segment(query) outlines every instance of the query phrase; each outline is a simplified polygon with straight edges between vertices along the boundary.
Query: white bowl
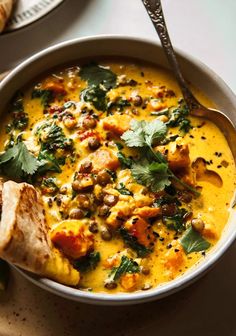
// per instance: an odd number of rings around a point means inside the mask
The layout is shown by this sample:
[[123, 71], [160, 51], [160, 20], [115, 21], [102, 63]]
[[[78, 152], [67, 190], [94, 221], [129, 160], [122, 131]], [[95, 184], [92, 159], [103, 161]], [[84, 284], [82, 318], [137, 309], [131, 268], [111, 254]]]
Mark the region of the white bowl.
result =
[[[114, 36], [99, 36], [77, 39], [65, 42], [49, 48], [36, 54], [25, 61], [16, 68], [4, 79], [0, 85], [0, 98], [1, 102], [0, 113], [4, 113], [7, 104], [15, 92], [40, 74], [56, 66], [76, 61], [82, 58], [91, 58], [99, 56], [119, 56], [134, 57], [138, 59], [148, 61], [161, 66], [168, 67], [167, 61], [160, 45], [153, 41], [134, 37]], [[132, 293], [111, 294], [86, 292], [71, 288], [47, 279], [38, 278], [26, 272], [16, 268], [21, 274], [40, 287], [56, 294], [72, 300], [94, 304], [113, 305], [119, 305], [139, 303], [162, 298], [175, 292], [187, 286], [205, 273], [224, 253], [229, 247], [236, 237], [235, 222], [236, 224], [236, 210], [231, 210], [229, 220], [219, 241], [215, 247], [209, 252], [204, 260], [189, 270], [183, 275], [174, 280], [147, 291], [143, 291]], [[236, 124], [236, 98], [232, 92], [223, 81], [215, 73], [202, 63], [183, 52], [177, 51], [178, 56], [185, 78], [205, 93], [215, 103], [217, 107], [228, 115], [232, 121]]]

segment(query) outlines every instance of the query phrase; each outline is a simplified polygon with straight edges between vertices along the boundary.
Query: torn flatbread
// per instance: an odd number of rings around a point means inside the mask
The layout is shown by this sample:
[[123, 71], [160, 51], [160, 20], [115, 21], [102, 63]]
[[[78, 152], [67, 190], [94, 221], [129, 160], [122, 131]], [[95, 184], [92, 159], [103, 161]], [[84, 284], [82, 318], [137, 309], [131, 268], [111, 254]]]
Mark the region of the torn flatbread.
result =
[[11, 14], [14, 2], [14, 0], [0, 0], [0, 34], [3, 31], [9, 18]]
[[0, 227], [0, 257], [5, 260], [31, 272], [48, 277], [69, 285], [76, 285], [79, 281], [79, 273], [73, 268], [68, 259], [63, 256], [60, 252], [53, 247], [49, 237], [47, 224], [45, 218], [44, 211], [40, 196], [34, 187], [26, 183], [18, 183], [11, 181], [3, 183], [2, 194], [2, 213]]

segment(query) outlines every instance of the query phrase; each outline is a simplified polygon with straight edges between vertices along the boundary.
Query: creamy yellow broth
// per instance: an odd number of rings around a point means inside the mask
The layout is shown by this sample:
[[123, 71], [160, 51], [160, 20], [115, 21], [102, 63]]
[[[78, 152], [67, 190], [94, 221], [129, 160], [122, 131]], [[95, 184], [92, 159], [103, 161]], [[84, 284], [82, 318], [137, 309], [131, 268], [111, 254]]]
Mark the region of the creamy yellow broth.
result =
[[[118, 150], [115, 142], [122, 142], [119, 137], [104, 129], [103, 119], [107, 117], [106, 112], [99, 111], [89, 102], [80, 102], [80, 92], [89, 85], [79, 75], [79, 67], [72, 67], [57, 71], [45, 76], [23, 90], [24, 96], [23, 101], [24, 111], [28, 113], [29, 121], [28, 126], [22, 130], [11, 129], [10, 133], [5, 132], [5, 128], [12, 120], [12, 113], [8, 114], [2, 123], [0, 138], [0, 148], [2, 152], [9, 143], [9, 134], [14, 137], [20, 133], [28, 149], [36, 158], [40, 150], [40, 143], [35, 133], [39, 127], [45, 122], [45, 118], [52, 120], [53, 113], [47, 113], [49, 109], [57, 106], [61, 108], [66, 101], [73, 101], [79, 104], [75, 107], [67, 108], [77, 123], [72, 128], [66, 127], [66, 121], [55, 119], [56, 124], [62, 128], [66, 137], [73, 139], [74, 143], [73, 155], [66, 151], [65, 165], [61, 165], [62, 173], [46, 172], [43, 177], [54, 177], [58, 188], [55, 193], [45, 192], [42, 186], [42, 177], [38, 177], [32, 182], [42, 194], [48, 225], [53, 232], [62, 220], [68, 221], [68, 230], [70, 226], [70, 211], [78, 206], [77, 196], [73, 197], [72, 185], [75, 173], [83, 161], [90, 159], [93, 165], [92, 153], [108, 148], [116, 157]], [[167, 228], [163, 223], [160, 215], [149, 221], [153, 231], [158, 234], [153, 247], [153, 251], [144, 258], [138, 257], [135, 251], [125, 244], [117, 232], [117, 227], [113, 231], [107, 223], [107, 217], [98, 216], [98, 210], [101, 204], [90, 204], [90, 208], [83, 210], [85, 218], [77, 219], [78, 223], [82, 220], [87, 229], [95, 220], [98, 232], [92, 232], [94, 243], [92, 250], [100, 253], [100, 260], [95, 269], [85, 272], [81, 272], [81, 278], [78, 288], [98, 292], [114, 293], [124, 291], [146, 290], [169, 281], [181, 275], [200, 261], [209, 250], [186, 254], [181, 246], [179, 239], [184, 232], [176, 232]], [[191, 226], [191, 220], [195, 218], [202, 219], [204, 225], [203, 237], [214, 246], [218, 240], [227, 221], [229, 204], [235, 188], [235, 167], [232, 155], [226, 140], [221, 132], [212, 122], [192, 117], [187, 117], [191, 122], [192, 127], [186, 134], [182, 134], [178, 141], [187, 145], [189, 149], [190, 165], [199, 158], [203, 158], [207, 162], [205, 168], [216, 173], [215, 180], [209, 177], [196, 179], [192, 186], [201, 192], [199, 198], [190, 193], [192, 200], [184, 204], [184, 208], [189, 212], [189, 217], [185, 223], [186, 227]], [[106, 94], [112, 102], [118, 97], [130, 101], [130, 106], [124, 106], [123, 111], [112, 110], [113, 115], [129, 115], [132, 119], [152, 121], [158, 118], [164, 122], [168, 122], [168, 117], [158, 116], [158, 111], [178, 105], [178, 101], [181, 97], [180, 91], [171, 74], [165, 70], [151, 65], [138, 63], [131, 60], [99, 60], [99, 64], [107, 67], [118, 76], [121, 85], [112, 89]], [[132, 277], [133, 285], [122, 284], [124, 273], [114, 286], [105, 286], [106, 281], [113, 267], [119, 267], [121, 255], [125, 255], [135, 260], [140, 267], [137, 278]], [[66, 94], [56, 94], [52, 102], [44, 109], [40, 98], [31, 99], [32, 90], [38, 83], [38, 88], [44, 89], [48, 82], [54, 82], [64, 87]], [[129, 169], [123, 170], [119, 166], [116, 170], [117, 180], [100, 187], [105, 193], [118, 195], [119, 201], [130, 202], [133, 197], [120, 194], [116, 189], [121, 181], [125, 184], [129, 177]], [[88, 138], [81, 141], [81, 134], [89, 130], [98, 134], [101, 138], [99, 149], [91, 150], [88, 146]], [[84, 129], [81, 122], [84, 117], [82, 110], [92, 110], [96, 115], [96, 127]], [[135, 106], [134, 101], [135, 96], [141, 96], [143, 100], [149, 97], [158, 100], [152, 104], [148, 101], [145, 107], [143, 103], [139, 106]], [[109, 241], [104, 240], [101, 233], [108, 226], [113, 238]], [[95, 176], [94, 190], [79, 192], [93, 198], [98, 186]], [[196, 91], [196, 96], [206, 105], [213, 105], [203, 94]], [[125, 147], [121, 151], [127, 155], [137, 155], [137, 150]], [[133, 180], [132, 185], [134, 193], [143, 186]], [[178, 134], [179, 128], [169, 128], [169, 135]], [[128, 214], [123, 220], [127, 222], [132, 215]], [[136, 81], [129, 84], [121, 82], [128, 80]], [[155, 197], [149, 190], [146, 196]], [[145, 195], [140, 194], [143, 201], [145, 206]], [[109, 263], [112, 257], [118, 261]], [[135, 209], [142, 206], [136, 202]], [[115, 205], [110, 207], [111, 214], [114, 209]], [[55, 243], [57, 247], [63, 250], [62, 246]], [[156, 115], [151, 115], [152, 111], [156, 111]], [[166, 94], [166, 90], [170, 90], [170, 94]], [[135, 273], [129, 273], [131, 278]], [[108, 138], [107, 132], [111, 133]], [[167, 143], [166, 148], [171, 145]], [[151, 203], [147, 206], [153, 207]]]

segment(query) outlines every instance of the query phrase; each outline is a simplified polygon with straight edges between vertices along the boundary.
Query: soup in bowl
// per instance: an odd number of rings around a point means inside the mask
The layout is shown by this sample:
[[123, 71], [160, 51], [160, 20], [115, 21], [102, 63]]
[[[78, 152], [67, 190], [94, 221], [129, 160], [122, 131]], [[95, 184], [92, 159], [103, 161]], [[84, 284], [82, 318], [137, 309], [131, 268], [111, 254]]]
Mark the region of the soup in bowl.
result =
[[[169, 293], [181, 283], [187, 283], [204, 269], [214, 261], [222, 235], [227, 227], [235, 185], [235, 165], [233, 157], [224, 135], [211, 121], [191, 116], [172, 74], [161, 64], [155, 64], [152, 59], [130, 58], [130, 54], [110, 55], [105, 56], [82, 55], [77, 62], [69, 57], [70, 64], [61, 66], [59, 61], [42, 74], [42, 69], [19, 86], [4, 109], [0, 139], [0, 165], [2, 180], [2, 210], [0, 247], [2, 258], [21, 268], [50, 280], [37, 280], [34, 276], [28, 275], [38, 283], [62, 294], [78, 300], [101, 302], [129, 302], [151, 299]], [[194, 94], [207, 106], [215, 106], [215, 100], [193, 86]], [[51, 53], [46, 53], [24, 65], [26, 69], [35, 62], [39, 64], [43, 58], [52, 57], [53, 49]], [[228, 229], [228, 242], [223, 244], [222, 251], [235, 237]], [[134, 40], [133, 44], [144, 44], [157, 50], [154, 44]], [[84, 41], [71, 43], [72, 49]], [[59, 50], [62, 54], [67, 49], [63, 45]]]

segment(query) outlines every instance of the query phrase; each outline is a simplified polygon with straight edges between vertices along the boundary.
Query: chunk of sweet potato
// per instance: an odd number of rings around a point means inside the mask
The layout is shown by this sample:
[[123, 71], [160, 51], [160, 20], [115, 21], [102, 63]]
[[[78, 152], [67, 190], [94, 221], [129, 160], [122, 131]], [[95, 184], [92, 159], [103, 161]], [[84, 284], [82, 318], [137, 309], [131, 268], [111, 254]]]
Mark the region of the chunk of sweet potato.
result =
[[190, 164], [190, 160], [189, 151], [188, 145], [183, 143], [170, 143], [169, 145], [165, 146], [158, 146], [157, 145], [156, 150], [160, 151], [163, 155], [165, 155], [169, 164], [170, 169], [175, 170], [173, 171], [178, 170], [182, 168], [188, 168]]
[[139, 216], [133, 216], [126, 222], [124, 227], [134, 236], [136, 237], [139, 243], [147, 247], [148, 247], [153, 244], [154, 240], [155, 242], [155, 237], [151, 226], [149, 223]]
[[76, 259], [86, 255], [89, 251], [93, 249], [94, 243], [94, 237], [92, 233], [88, 229], [86, 225], [82, 221], [76, 220], [65, 220], [58, 225], [51, 233], [51, 239], [55, 246], [62, 250], [65, 255], [72, 258]]
[[177, 170], [181, 168], [185, 168], [189, 166], [190, 162], [189, 151], [188, 145], [186, 144], [178, 144], [172, 143], [169, 147], [167, 158], [169, 165], [170, 169]]
[[165, 267], [173, 273], [177, 272], [184, 262], [184, 252], [181, 246], [179, 245], [174, 248], [171, 248], [165, 255], [165, 259], [164, 263]]
[[123, 222], [122, 220], [124, 220], [131, 216], [135, 206], [134, 202], [131, 199], [130, 202], [126, 201], [119, 201], [116, 205], [111, 208], [111, 212], [107, 219], [106, 218], [106, 223], [109, 227], [117, 229]]
[[59, 83], [55, 81], [49, 81], [44, 85], [44, 89], [46, 90], [50, 90], [56, 93], [57, 94], [66, 94], [66, 91], [64, 85], [61, 83]]
[[135, 209], [133, 213], [134, 215], [138, 215], [143, 218], [152, 218], [158, 216], [160, 213], [161, 215], [161, 209], [160, 207], [156, 208], [152, 208], [148, 206], [143, 206], [145, 207], [137, 208]]
[[133, 291], [138, 288], [137, 287], [140, 279], [140, 274], [136, 273], [127, 273], [123, 275], [120, 280], [120, 283], [123, 289], [127, 291]]
[[92, 155], [93, 171], [96, 172], [101, 171], [99, 170], [106, 169], [115, 170], [118, 168], [120, 164], [118, 159], [116, 155], [109, 149], [101, 149], [103, 148], [99, 149], [95, 152]]
[[122, 115], [118, 114], [114, 114], [103, 119], [103, 128], [119, 136], [121, 135], [130, 128], [130, 124], [131, 118], [129, 115], [124, 114]]

